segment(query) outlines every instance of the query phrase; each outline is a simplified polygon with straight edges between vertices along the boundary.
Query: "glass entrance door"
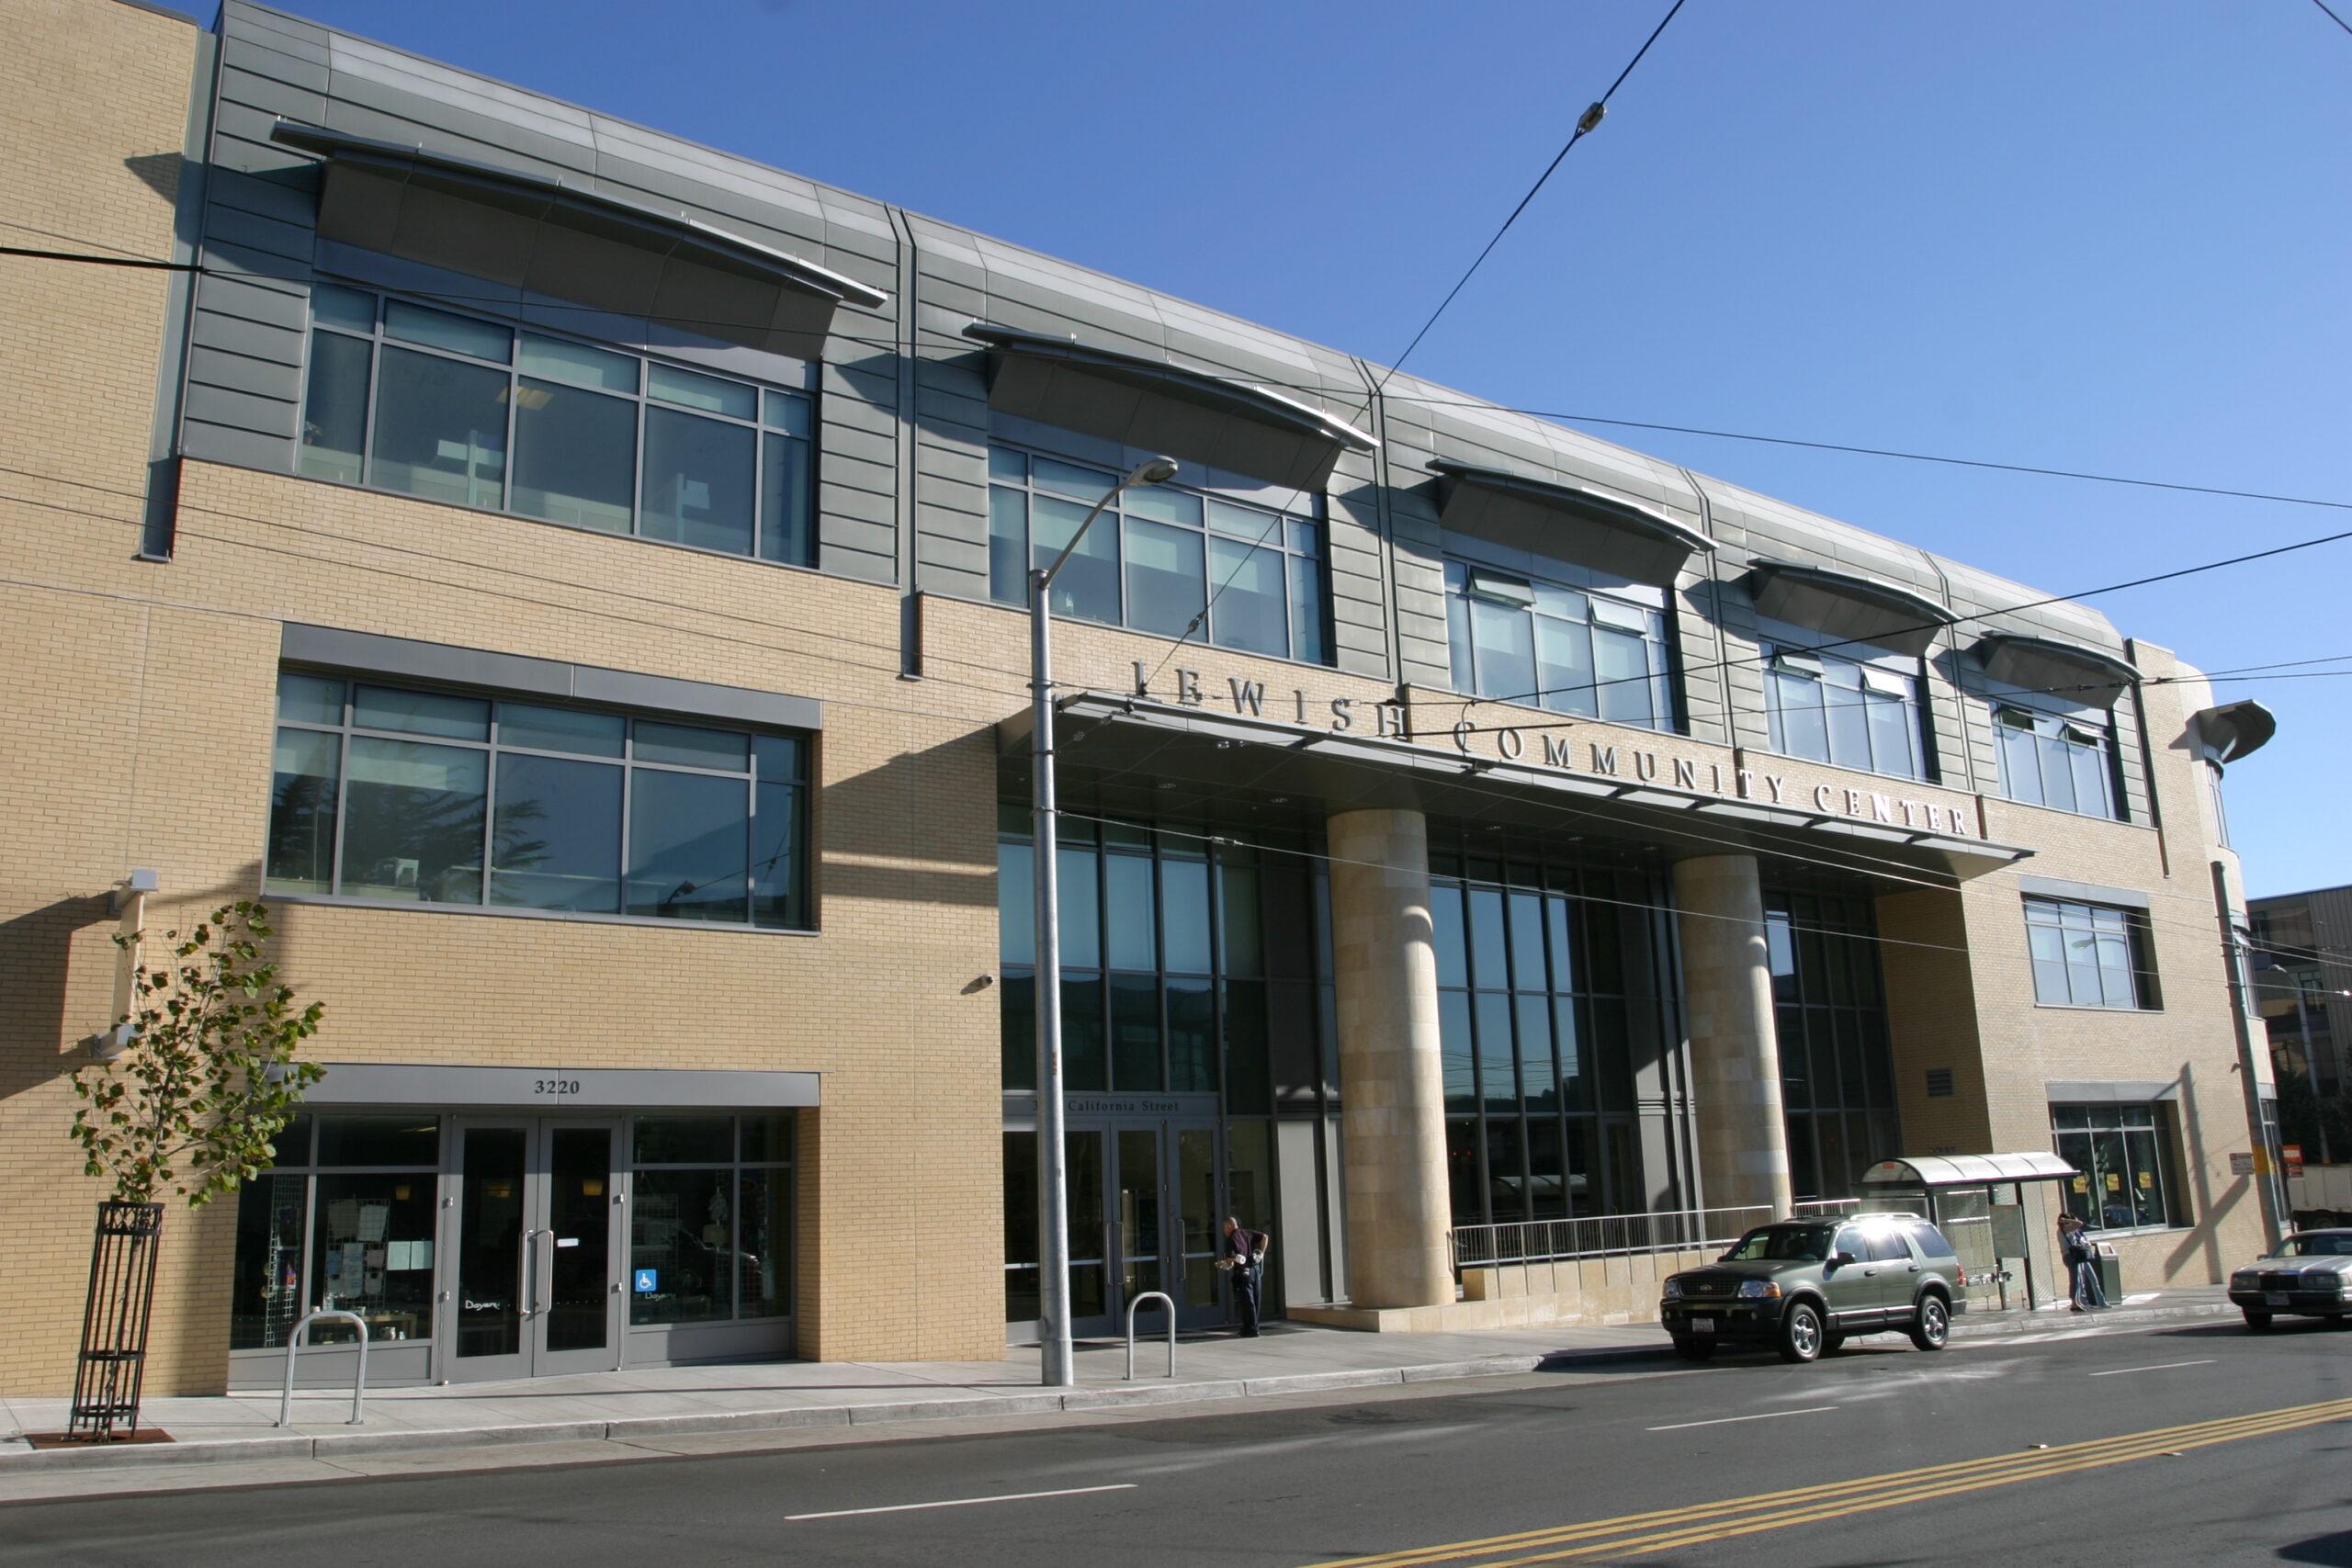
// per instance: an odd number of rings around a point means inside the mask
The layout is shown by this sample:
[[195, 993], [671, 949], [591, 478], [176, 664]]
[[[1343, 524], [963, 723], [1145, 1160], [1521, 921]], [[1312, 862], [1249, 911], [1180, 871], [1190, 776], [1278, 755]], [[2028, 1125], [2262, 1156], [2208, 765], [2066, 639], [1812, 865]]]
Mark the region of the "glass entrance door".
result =
[[[1112, 1252], [1120, 1290], [1108, 1332], [1124, 1334], [1125, 1306], [1145, 1291], [1163, 1291], [1177, 1302], [1181, 1328], [1213, 1326], [1225, 1319], [1225, 1294], [1215, 1265], [1220, 1238], [1219, 1175], [1215, 1125], [1162, 1122], [1122, 1125], [1111, 1134]], [[1139, 1322], [1157, 1322], [1147, 1314]]]
[[619, 1286], [614, 1218], [618, 1193], [614, 1173], [618, 1122], [518, 1119], [464, 1121], [458, 1126], [453, 1334], [449, 1363], [456, 1380], [495, 1379], [616, 1369], [620, 1362]]

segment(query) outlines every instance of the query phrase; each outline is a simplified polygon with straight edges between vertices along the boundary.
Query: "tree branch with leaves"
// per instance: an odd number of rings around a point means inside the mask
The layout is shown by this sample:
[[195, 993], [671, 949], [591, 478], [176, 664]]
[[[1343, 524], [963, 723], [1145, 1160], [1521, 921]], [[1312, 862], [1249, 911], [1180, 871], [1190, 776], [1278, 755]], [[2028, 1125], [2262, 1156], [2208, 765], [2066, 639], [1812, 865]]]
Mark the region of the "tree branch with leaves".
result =
[[[264, 949], [274, 930], [260, 901], [242, 900], [220, 907], [188, 932], [165, 931], [169, 961], [134, 970], [131, 1011], [117, 1022], [131, 1026], [131, 1043], [120, 1055], [77, 1069], [72, 1079], [80, 1101], [70, 1134], [85, 1151], [86, 1175], [112, 1179], [115, 1201], [150, 1204], [169, 1192], [197, 1208], [254, 1179], [276, 1161], [275, 1137], [289, 1123], [306, 1089], [323, 1076], [323, 1067], [297, 1056], [300, 1043], [317, 1032], [324, 1004], [301, 1004]], [[132, 947], [141, 938], [117, 935], [118, 945]]]

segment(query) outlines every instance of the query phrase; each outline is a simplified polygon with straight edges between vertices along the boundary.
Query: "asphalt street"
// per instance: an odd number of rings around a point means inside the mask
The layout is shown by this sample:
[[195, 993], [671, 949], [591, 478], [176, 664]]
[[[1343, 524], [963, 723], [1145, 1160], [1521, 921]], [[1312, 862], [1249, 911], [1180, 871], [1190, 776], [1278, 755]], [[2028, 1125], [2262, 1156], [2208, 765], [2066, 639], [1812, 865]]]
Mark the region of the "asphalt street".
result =
[[0, 1508], [0, 1568], [92, 1564], [170, 1568], [505, 1568], [831, 1563], [1048, 1564], [1357, 1564], [1369, 1568], [1632, 1561], [1696, 1564], [1954, 1562], [2001, 1558], [2047, 1563], [2352, 1563], [2352, 1333], [2296, 1325], [2262, 1337], [2219, 1323], [1975, 1342], [1928, 1356], [1897, 1338], [1865, 1340], [1810, 1369], [1760, 1357], [1497, 1379], [1172, 1418], [1151, 1416], [965, 1438], [23, 1505]]

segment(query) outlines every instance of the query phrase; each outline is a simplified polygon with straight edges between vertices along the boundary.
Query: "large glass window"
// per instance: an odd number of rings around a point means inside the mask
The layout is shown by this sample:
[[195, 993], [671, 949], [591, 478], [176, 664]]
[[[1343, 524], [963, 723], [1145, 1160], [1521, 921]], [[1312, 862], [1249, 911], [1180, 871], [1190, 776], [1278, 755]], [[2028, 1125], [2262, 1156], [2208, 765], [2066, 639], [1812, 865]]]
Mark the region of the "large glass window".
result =
[[1772, 988], [1792, 1189], [1797, 1199], [1849, 1197], [1863, 1169], [1900, 1153], [1886, 1006], [1871, 908], [1869, 899], [1839, 893], [1768, 889], [1765, 893], [1767, 953]]
[[806, 737], [674, 723], [605, 711], [501, 700], [290, 671], [281, 673], [266, 887], [270, 891], [404, 903], [482, 906], [576, 916], [629, 916], [783, 929], [808, 928], [808, 742]]
[[1925, 777], [1917, 678], [1891, 660], [1868, 660], [1767, 642], [1765, 648], [1770, 743], [1776, 752], [1848, 768], [1910, 778]]
[[1629, 597], [1647, 591], [1628, 587], [1616, 594], [1559, 584], [1451, 558], [1444, 567], [1454, 686], [1480, 696], [1643, 728], [1676, 729], [1666, 622], [1662, 610]]
[[[1329, 1078], [1317, 1041], [1318, 1021], [1330, 1013], [1328, 923], [1314, 862], [1283, 850], [1306, 847], [1276, 834], [1250, 845], [1191, 830], [1064, 817], [1060, 829], [1064, 1071], [1071, 1091], [1219, 1092], [1234, 1115], [1316, 1107]], [[1022, 1092], [1035, 1088], [1033, 850], [1026, 811], [1008, 805], [1001, 812], [999, 855], [1003, 1088]]]
[[792, 1124], [788, 1113], [752, 1116], [688, 1115], [634, 1117], [631, 1129], [630, 1324], [642, 1326], [775, 1317], [791, 1312]]
[[797, 565], [814, 566], [812, 400], [804, 392], [769, 389], [334, 285], [313, 286], [311, 350], [298, 468], [302, 474], [579, 526]]
[[2053, 1148], [2078, 1173], [2065, 1186], [2067, 1208], [2093, 1229], [2124, 1229], [2184, 1225], [2188, 1223], [2185, 1200], [2172, 1156], [2170, 1127], [2160, 1105], [2149, 1104], [2052, 1105]]
[[1440, 1041], [1454, 1223], [1475, 1224], [1646, 1211], [1653, 1198], [1633, 1156], [1636, 1058], [1656, 1052], [1661, 1034], [1649, 918], [1661, 900], [1656, 877], [1637, 869], [1524, 863], [1479, 851], [1442, 827], [1432, 829], [1431, 914], [1440, 994]]
[[2102, 714], [2059, 715], [2016, 705], [1996, 705], [1993, 716], [1999, 753], [1999, 775], [2003, 795], [2010, 800], [2091, 816], [2123, 819], [2114, 782], [2114, 740], [2111, 716]]
[[[302, 1114], [277, 1135], [276, 1165], [239, 1188], [236, 1243], [232, 1272], [231, 1348], [270, 1349], [282, 1348], [306, 1311], [329, 1308], [356, 1312], [368, 1323], [371, 1343], [431, 1338], [434, 1332], [434, 1259], [440, 1123], [435, 1116], [413, 1114], [336, 1116]], [[356, 1337], [348, 1324], [331, 1320], [312, 1325], [308, 1343], [344, 1343]]]
[[2162, 1006], [2154, 963], [2152, 933], [2143, 911], [2028, 896], [2023, 900], [2037, 1003], [2041, 1005], [2156, 1010]]
[[[1322, 523], [1313, 516], [1163, 484], [1129, 490], [1112, 501], [1054, 581], [1054, 613], [1175, 637], [1199, 628], [1204, 641], [1217, 646], [1314, 663], [1329, 663], [1329, 598]], [[1001, 445], [990, 448], [990, 591], [1000, 604], [1026, 604], [1028, 571], [1052, 564], [1090, 511], [1121, 476]]]

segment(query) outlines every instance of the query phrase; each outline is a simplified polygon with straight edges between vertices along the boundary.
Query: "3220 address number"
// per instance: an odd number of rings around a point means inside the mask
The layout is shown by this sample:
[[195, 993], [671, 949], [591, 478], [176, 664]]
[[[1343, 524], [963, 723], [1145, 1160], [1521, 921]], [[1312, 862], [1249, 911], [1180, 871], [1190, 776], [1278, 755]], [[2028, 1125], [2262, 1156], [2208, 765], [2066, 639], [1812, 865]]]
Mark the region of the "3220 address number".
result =
[[579, 1095], [582, 1089], [582, 1080], [575, 1078], [555, 1077], [544, 1077], [533, 1079], [535, 1095], [546, 1097], [567, 1097]]

